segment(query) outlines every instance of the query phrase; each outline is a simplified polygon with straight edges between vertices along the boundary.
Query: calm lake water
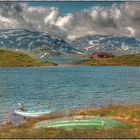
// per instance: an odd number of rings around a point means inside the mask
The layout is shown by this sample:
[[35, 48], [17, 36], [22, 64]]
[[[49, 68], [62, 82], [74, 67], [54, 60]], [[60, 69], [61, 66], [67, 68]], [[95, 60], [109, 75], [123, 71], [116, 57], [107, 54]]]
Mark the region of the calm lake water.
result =
[[0, 68], [0, 119], [8, 118], [13, 110], [17, 108], [17, 102], [22, 102], [26, 106], [24, 107], [36, 110], [46, 108], [71, 108], [69, 109], [80, 107], [86, 107], [102, 105], [113, 103], [134, 104], [140, 104], [140, 67], [128, 67], [106, 66], [51, 66], [49, 67], [28, 67]]
[[72, 62], [82, 60], [78, 58], [68, 58], [58, 57], [60, 58], [56, 57], [48, 58], [45, 57], [43, 58], [38, 59], [41, 61], [47, 61], [57, 63], [70, 62]]

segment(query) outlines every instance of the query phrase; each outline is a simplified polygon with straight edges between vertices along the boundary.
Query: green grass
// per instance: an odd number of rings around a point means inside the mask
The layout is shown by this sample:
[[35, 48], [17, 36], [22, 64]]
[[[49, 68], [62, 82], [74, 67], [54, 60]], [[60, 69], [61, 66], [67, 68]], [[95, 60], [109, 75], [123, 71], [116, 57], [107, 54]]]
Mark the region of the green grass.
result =
[[45, 66], [56, 65], [55, 63], [47, 62], [42, 62], [38, 61], [30, 56], [26, 54], [18, 52], [16, 52], [8, 50], [2, 50], [1, 48], [0, 53], [0, 65], [1, 67], [5, 67], [20, 66]]
[[69, 129], [71, 130], [56, 128], [58, 129], [53, 128], [41, 129], [33, 129], [34, 124], [40, 120], [35, 120], [27, 121], [24, 125], [23, 123], [23, 128], [7, 127], [0, 128], [0, 138], [140, 138], [140, 105], [127, 105], [129, 106], [121, 105], [106, 105], [108, 106], [104, 106], [95, 108], [90, 108], [80, 109], [73, 111], [72, 110], [71, 116], [84, 115], [98, 116], [102, 116], [116, 120], [127, 124], [126, 126], [105, 128], [101, 129], [94, 128], [90, 129]]
[[96, 65], [94, 66], [98, 65], [96, 66], [101, 65], [102, 65], [106, 66], [104, 65], [111, 66], [140, 66], [140, 54], [130, 54], [126, 55], [118, 56], [112, 58], [108, 58], [92, 59], [88, 59], [80, 61], [75, 63], [77, 65]]

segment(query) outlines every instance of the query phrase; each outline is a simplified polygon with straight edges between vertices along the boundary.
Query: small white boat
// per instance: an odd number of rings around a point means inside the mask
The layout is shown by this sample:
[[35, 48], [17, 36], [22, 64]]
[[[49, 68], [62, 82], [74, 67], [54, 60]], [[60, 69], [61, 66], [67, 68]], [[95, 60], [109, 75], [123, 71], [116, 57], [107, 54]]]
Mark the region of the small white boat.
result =
[[17, 115], [21, 116], [25, 118], [53, 118], [66, 117], [70, 114], [70, 110], [68, 109], [55, 110], [53, 109], [45, 109], [37, 111], [33, 111], [25, 110], [23, 105], [20, 103], [18, 103], [19, 108], [17, 109], [19, 110], [15, 110], [15, 115]]
[[48, 110], [44, 111], [46, 110], [41, 111], [41, 110], [37, 112], [38, 111], [27, 111], [15, 110], [15, 114], [21, 116], [22, 116], [26, 118], [53, 118], [66, 117], [70, 114], [70, 110], [66, 109], [61, 109], [63, 110]]

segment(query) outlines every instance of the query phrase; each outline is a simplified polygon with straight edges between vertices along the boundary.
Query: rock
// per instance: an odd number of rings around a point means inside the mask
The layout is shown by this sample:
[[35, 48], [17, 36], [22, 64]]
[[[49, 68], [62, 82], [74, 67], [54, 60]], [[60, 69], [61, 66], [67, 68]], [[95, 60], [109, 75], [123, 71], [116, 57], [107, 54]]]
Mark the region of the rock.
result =
[[16, 126], [23, 126], [25, 123], [25, 121], [19, 121], [21, 122], [17, 122], [13, 125]]
[[5, 127], [7, 127], [13, 125], [12, 121], [10, 120], [3, 120], [0, 124], [0, 126]]

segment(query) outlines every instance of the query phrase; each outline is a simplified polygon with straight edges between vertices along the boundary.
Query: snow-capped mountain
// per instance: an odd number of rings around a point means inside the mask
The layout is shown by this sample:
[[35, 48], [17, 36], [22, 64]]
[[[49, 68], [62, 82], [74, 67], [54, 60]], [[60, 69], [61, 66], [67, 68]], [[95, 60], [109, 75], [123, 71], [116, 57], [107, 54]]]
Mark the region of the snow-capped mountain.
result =
[[5, 47], [3, 48], [8, 48], [16, 50], [22, 49], [23, 50], [33, 51], [32, 52], [37, 54], [41, 57], [45, 56], [46, 55], [59, 55], [75, 53], [80, 53], [80, 52], [73, 48], [66, 42], [62, 39], [58, 37], [46, 34], [41, 32], [18, 29], [1, 29], [0, 32], [0, 48]]
[[22, 29], [0, 29], [0, 48], [7, 48], [15, 50], [23, 50], [28, 51], [34, 53], [40, 57], [49, 56], [69, 54], [83, 54], [80, 52], [84, 52], [88, 54], [89, 54], [96, 51], [109, 51], [114, 53], [115, 54], [120, 53], [118, 54], [131, 53], [140, 53], [140, 41], [133, 38], [128, 37], [124, 36], [106, 35], [89, 35], [79, 38], [78, 38], [73, 41], [68, 41], [68, 43], [64, 40], [58, 37], [41, 32]]
[[71, 46], [76, 48], [77, 49], [81, 51], [83, 51], [87, 53], [91, 53], [95, 51], [109, 51], [117, 54], [118, 53], [140, 53], [140, 41], [139, 41], [134, 38], [132, 38], [124, 36], [108, 35], [88, 35], [83, 37], [75, 39], [74, 41], [70, 41]]

